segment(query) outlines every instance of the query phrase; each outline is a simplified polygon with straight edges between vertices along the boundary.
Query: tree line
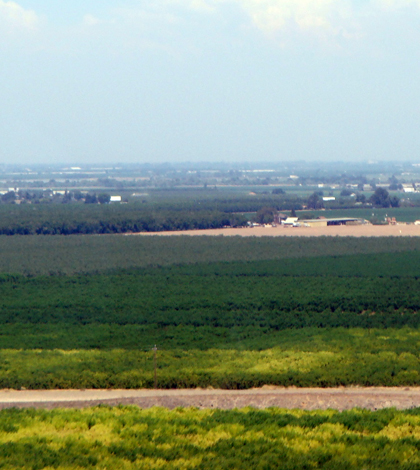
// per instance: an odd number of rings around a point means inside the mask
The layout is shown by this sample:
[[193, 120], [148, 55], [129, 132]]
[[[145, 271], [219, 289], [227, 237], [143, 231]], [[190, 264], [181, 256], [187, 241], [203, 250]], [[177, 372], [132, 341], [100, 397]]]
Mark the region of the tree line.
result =
[[0, 208], [0, 235], [54, 235], [93, 234], [151, 232], [198, 229], [219, 228], [226, 226], [245, 226], [247, 221], [241, 214], [228, 214], [220, 211], [194, 210], [155, 210], [151, 208], [134, 205], [112, 206], [105, 207], [96, 205], [80, 206], [69, 206], [56, 205], [47, 207], [39, 206], [9, 206]]

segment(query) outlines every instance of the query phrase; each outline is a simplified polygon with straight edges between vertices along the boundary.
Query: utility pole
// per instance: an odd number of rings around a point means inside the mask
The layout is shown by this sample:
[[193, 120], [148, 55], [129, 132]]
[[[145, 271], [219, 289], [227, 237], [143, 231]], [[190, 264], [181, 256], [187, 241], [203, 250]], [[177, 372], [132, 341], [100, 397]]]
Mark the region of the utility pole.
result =
[[157, 389], [157, 347], [155, 343], [153, 350], [154, 352], [154, 388]]

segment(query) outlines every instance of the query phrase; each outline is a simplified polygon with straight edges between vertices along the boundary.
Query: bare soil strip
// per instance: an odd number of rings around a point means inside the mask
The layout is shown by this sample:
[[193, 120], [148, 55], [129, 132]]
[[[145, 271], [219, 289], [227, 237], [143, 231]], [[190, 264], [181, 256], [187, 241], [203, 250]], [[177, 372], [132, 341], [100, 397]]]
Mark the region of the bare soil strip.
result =
[[159, 406], [171, 409], [178, 407], [187, 407], [229, 409], [240, 408], [248, 406], [260, 409], [271, 407], [278, 407], [288, 409], [302, 409], [306, 410], [327, 409], [346, 410], [356, 407], [374, 410], [391, 407], [399, 409], [408, 409], [420, 406], [420, 387], [408, 387], [404, 388], [394, 387], [366, 387], [317, 389], [313, 388], [284, 388], [267, 386], [260, 389], [241, 390], [241, 391], [205, 389], [171, 390], [65, 390], [30, 391], [0, 390], [0, 409], [9, 408], [42, 408], [46, 409], [61, 408], [81, 408], [95, 406], [102, 404], [111, 406], [122, 405], [134, 405], [144, 408]]
[[175, 236], [179, 235], [200, 236], [253, 236], [257, 237], [268, 236], [272, 237], [291, 236], [307, 237], [320, 236], [340, 236], [363, 237], [406, 236], [420, 236], [420, 225], [406, 224], [376, 226], [367, 223], [367, 225], [351, 226], [343, 225], [339, 226], [317, 227], [284, 227], [280, 226], [274, 227], [232, 228], [177, 231], [155, 232], [145, 232], [129, 234], [126, 235], [157, 236]]

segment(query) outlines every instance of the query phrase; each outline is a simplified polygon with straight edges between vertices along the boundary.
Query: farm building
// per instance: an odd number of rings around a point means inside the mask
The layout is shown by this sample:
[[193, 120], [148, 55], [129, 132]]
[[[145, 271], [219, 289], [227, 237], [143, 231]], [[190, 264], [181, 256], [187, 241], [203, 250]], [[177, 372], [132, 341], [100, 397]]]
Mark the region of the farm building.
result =
[[293, 226], [297, 224], [298, 222], [298, 217], [287, 217], [286, 220], [282, 220], [281, 223], [284, 226]]
[[300, 221], [305, 225], [311, 227], [324, 227], [334, 225], [361, 225], [367, 222], [363, 219], [357, 218], [332, 218], [328, 219], [324, 218], [322, 219], [312, 219]]

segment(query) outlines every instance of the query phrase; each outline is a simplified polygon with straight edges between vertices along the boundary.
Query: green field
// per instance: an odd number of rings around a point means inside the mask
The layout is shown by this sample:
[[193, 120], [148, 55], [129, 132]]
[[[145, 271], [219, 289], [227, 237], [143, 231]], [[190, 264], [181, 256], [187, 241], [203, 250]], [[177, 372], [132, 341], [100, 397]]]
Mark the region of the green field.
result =
[[[382, 254], [348, 257], [302, 259], [286, 260], [282, 263], [273, 261], [218, 263], [186, 266], [155, 267], [99, 274], [30, 277], [7, 275], [0, 276], [0, 324], [22, 323], [43, 324], [79, 324], [156, 325], [160, 327], [183, 325], [218, 327], [255, 327], [275, 329], [298, 328], [310, 326], [326, 326], [396, 327], [404, 325], [417, 326], [420, 306], [420, 251], [410, 253]], [[335, 270], [334, 276], [328, 273]]]
[[108, 270], [152, 266], [165, 266], [177, 264], [203, 264], [217, 262], [275, 260], [281, 263], [283, 259], [296, 258], [382, 253], [410, 252], [420, 250], [420, 237], [385, 237], [381, 238], [325, 237], [304, 238], [296, 237], [244, 237], [202, 236], [198, 237], [184, 236], [169, 237], [153, 236], [93, 235], [72, 235], [68, 236], [0, 236], [0, 273], [8, 273], [30, 275], [70, 275], [89, 272], [103, 272]]
[[[417, 239], [398, 239], [392, 246], [393, 250], [411, 247], [411, 251], [305, 257], [327, 247], [324, 239], [315, 239], [313, 244], [289, 239], [284, 249], [294, 248], [294, 257], [278, 260], [177, 264], [74, 275], [44, 276], [1, 275], [0, 280], [0, 387], [8, 388], [151, 387], [153, 378], [151, 347], [158, 344], [158, 387], [211, 386], [229, 388], [246, 388], [268, 384], [305, 386], [368, 385], [420, 385], [420, 358], [418, 352], [420, 315], [420, 253]], [[356, 239], [332, 239], [328, 246], [329, 251], [373, 250], [390, 249], [386, 238], [366, 246]], [[232, 249], [244, 240], [219, 238]]]
[[159, 408], [144, 410], [133, 407], [98, 407], [84, 410], [4, 410], [0, 412], [0, 467], [7, 469], [82, 469], [197, 469], [237, 469], [241, 468], [260, 469], [308, 470], [323, 469], [347, 470], [352, 469], [410, 470], [420, 468], [420, 421], [419, 410], [399, 411], [392, 409], [371, 412], [357, 409], [340, 413], [332, 410], [309, 412], [277, 409], [259, 410], [248, 408], [230, 411], [214, 410], [178, 409], [171, 411]]
[[[16, 325], [2, 328], [6, 337], [1, 339], [4, 346], [0, 353], [0, 388], [62, 389], [83, 388], [153, 388], [154, 382], [152, 341], [163, 347], [157, 353], [157, 384], [159, 388], [212, 387], [230, 389], [244, 389], [268, 384], [303, 387], [308, 386], [328, 387], [345, 385], [384, 386], [420, 385], [419, 330], [409, 328], [395, 329], [327, 328], [308, 328], [270, 332], [239, 329], [234, 330], [184, 327], [169, 328], [162, 330], [152, 328], [104, 326], [70, 327], [57, 331], [50, 327], [31, 328], [27, 326]], [[20, 341], [23, 349], [5, 349], [6, 343]], [[71, 343], [76, 337], [85, 347], [76, 349]], [[119, 338], [121, 348], [105, 348]], [[212, 348], [203, 348], [203, 344], [214, 343]], [[169, 347], [176, 336], [177, 347]], [[45, 348], [33, 347], [37, 343], [45, 344]], [[150, 340], [150, 347], [142, 340]], [[137, 334], [139, 342], [135, 344]]]
[[332, 386], [343, 384], [382, 385], [420, 385], [419, 325], [420, 321], [420, 238], [330, 238], [153, 237], [90, 236], [58, 237], [1, 237], [0, 278], [0, 388], [151, 387], [153, 374], [151, 348], [158, 345], [158, 387], [210, 386], [230, 388], [246, 388], [266, 384]]

